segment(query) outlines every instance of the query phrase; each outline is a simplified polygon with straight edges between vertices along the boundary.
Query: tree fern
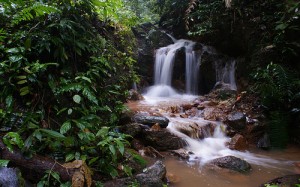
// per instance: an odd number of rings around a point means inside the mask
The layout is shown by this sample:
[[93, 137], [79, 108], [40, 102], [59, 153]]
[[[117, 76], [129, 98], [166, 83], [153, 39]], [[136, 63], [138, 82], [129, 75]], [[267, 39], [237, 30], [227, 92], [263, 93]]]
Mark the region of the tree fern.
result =
[[22, 10], [13, 16], [12, 24], [17, 25], [15, 24], [19, 24], [22, 21], [29, 21], [34, 19], [35, 18], [44, 16], [48, 14], [60, 12], [60, 10], [52, 6], [47, 5], [37, 2], [30, 6], [22, 9]]

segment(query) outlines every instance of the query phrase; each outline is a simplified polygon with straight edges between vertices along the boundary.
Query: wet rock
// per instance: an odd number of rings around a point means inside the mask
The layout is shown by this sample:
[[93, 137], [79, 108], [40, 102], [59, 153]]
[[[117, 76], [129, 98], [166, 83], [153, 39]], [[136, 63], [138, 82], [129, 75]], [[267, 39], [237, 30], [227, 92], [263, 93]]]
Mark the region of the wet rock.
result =
[[132, 119], [134, 122], [139, 123], [146, 125], [149, 125], [150, 127], [155, 124], [157, 123], [161, 126], [159, 127], [166, 128], [168, 125], [169, 121], [166, 117], [152, 116], [148, 116], [140, 114], [137, 114], [133, 116]]
[[221, 120], [222, 122], [225, 117], [225, 115], [224, 115], [222, 110], [218, 108], [214, 108], [210, 107], [209, 108], [205, 108], [203, 111], [203, 118], [206, 120], [217, 121]]
[[19, 183], [18, 174], [19, 171], [17, 169], [13, 168], [1, 167], [0, 170], [0, 186], [7, 187], [18, 187], [22, 184]]
[[192, 109], [193, 105], [191, 104], [184, 104], [180, 106], [182, 107], [184, 111]]
[[180, 117], [183, 118], [188, 118], [188, 115], [186, 114], [180, 114]]
[[134, 137], [142, 132], [143, 127], [144, 128], [142, 124], [136, 123], [132, 123], [119, 127], [119, 129], [120, 131], [133, 137]]
[[256, 122], [256, 123], [248, 125], [246, 127], [245, 133], [244, 133], [246, 138], [248, 141], [248, 143], [255, 144], [260, 140], [258, 139], [261, 139], [265, 133], [266, 130], [265, 129], [266, 127], [262, 124], [264, 123], [260, 123]]
[[143, 170], [143, 173], [141, 173], [135, 176], [135, 178], [141, 186], [150, 187], [161, 187], [165, 184], [163, 184], [163, 179], [165, 178], [166, 174], [166, 169], [162, 161], [155, 161], [157, 162], [153, 165]]
[[263, 136], [263, 137], [260, 138], [257, 143], [257, 147], [263, 149], [267, 150], [268, 149], [271, 147], [271, 144], [269, 136], [266, 132]]
[[232, 97], [235, 97], [237, 93], [236, 90], [233, 89], [230, 84], [229, 84], [222, 82], [217, 82], [214, 87], [212, 91], [209, 93], [209, 97], [217, 99], [224, 100], [228, 99]]
[[184, 147], [186, 144], [186, 142], [180, 138], [176, 136], [170, 132], [166, 129], [162, 129], [161, 131], [151, 131], [147, 130], [143, 132], [143, 137], [142, 141], [143, 141], [145, 145], [147, 145], [151, 146], [160, 151], [169, 150], [175, 150]]
[[229, 144], [229, 148], [233, 150], [237, 150], [242, 151], [246, 150], [250, 147], [249, 146], [246, 139], [244, 138], [245, 137], [239, 134], [235, 134], [237, 135], [234, 135], [234, 137], [232, 137], [230, 142]]
[[251, 165], [247, 162], [239, 158], [232, 156], [227, 156], [219, 158], [212, 160], [209, 164], [209, 165], [227, 169], [238, 172], [242, 173], [249, 172], [251, 168]]
[[144, 148], [144, 144], [139, 140], [137, 139], [133, 139], [131, 142], [131, 144], [132, 148], [136, 150], [137, 151], [142, 150]]
[[144, 97], [136, 90], [132, 89], [130, 90], [129, 91], [129, 95], [127, 99], [131, 101], [145, 100], [144, 99]]
[[164, 158], [164, 156], [157, 151], [157, 150], [150, 146], [146, 146], [148, 147], [144, 147], [141, 151], [140, 149], [139, 152], [142, 156], [147, 156], [153, 158]]
[[119, 124], [120, 126], [130, 123], [132, 123], [132, 117], [136, 114], [131, 110], [127, 110], [125, 111], [121, 114], [121, 115], [119, 119]]
[[197, 139], [203, 139], [203, 138], [212, 136], [214, 132], [215, 128], [215, 124], [211, 123], [205, 123], [207, 122], [200, 123], [200, 121], [198, 125], [198, 123], [174, 123], [173, 126], [176, 129], [180, 132], [192, 138]]
[[163, 182], [164, 177], [165, 179], [166, 173], [166, 169], [162, 162], [163, 161], [156, 161], [153, 165], [149, 167], [144, 169], [143, 172], [138, 174], [131, 178], [129, 177], [120, 179], [116, 179], [105, 183], [104, 186], [105, 187], [127, 187], [131, 185], [135, 182], [136, 182], [140, 185], [138, 186], [149, 187], [163, 187], [164, 183]]
[[161, 129], [160, 125], [157, 123], [153, 125], [150, 129], [152, 131], [160, 131]]
[[276, 178], [261, 185], [260, 186], [260, 187], [264, 187], [269, 185], [271, 186], [275, 185], [281, 187], [292, 187], [297, 186], [298, 183], [299, 185], [300, 174], [296, 174], [294, 175], [288, 175], [281, 177]]
[[235, 130], [243, 130], [246, 126], [246, 116], [241, 112], [234, 112], [230, 114], [229, 114], [227, 118], [227, 122], [228, 126], [232, 127]]
[[180, 148], [182, 149], [175, 150], [171, 150], [171, 153], [176, 156], [180, 158], [185, 160], [189, 159], [190, 152], [187, 151], [187, 150]]
[[196, 116], [198, 113], [198, 109], [194, 107], [190, 109], [186, 111], [185, 110], [185, 114], [192, 117]]

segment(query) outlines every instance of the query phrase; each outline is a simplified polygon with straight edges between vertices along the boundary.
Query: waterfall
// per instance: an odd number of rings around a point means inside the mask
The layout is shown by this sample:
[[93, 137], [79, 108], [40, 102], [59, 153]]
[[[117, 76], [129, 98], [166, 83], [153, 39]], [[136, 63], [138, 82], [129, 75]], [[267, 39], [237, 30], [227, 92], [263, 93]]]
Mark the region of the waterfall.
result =
[[[154, 86], [150, 87], [147, 91], [146, 96], [155, 97], [168, 97], [178, 95], [178, 94], [172, 87], [172, 79], [173, 69], [177, 51], [184, 49], [185, 51], [185, 93], [192, 95], [197, 95], [198, 93], [199, 69], [200, 71], [201, 60], [203, 53], [207, 53], [211, 55], [215, 55], [218, 53], [212, 47], [206, 46], [202, 46], [202, 50], [194, 50], [195, 42], [188, 40], [181, 39], [177, 40], [171, 36], [167, 35], [173, 39], [174, 43], [165, 47], [160, 48], [156, 50], [155, 58], [154, 71]], [[223, 61], [215, 62], [216, 76], [216, 82], [223, 82], [230, 85], [231, 89], [236, 90], [235, 75], [235, 60], [230, 60], [224, 64]]]
[[177, 51], [183, 48], [185, 49], [186, 59], [186, 92], [189, 94], [197, 94], [198, 77], [199, 65], [200, 67], [199, 59], [197, 53], [193, 50], [195, 43], [191, 41], [182, 39], [180, 40], [173, 40], [176, 42], [166, 47], [163, 47], [157, 50], [155, 55], [154, 76], [154, 80], [155, 86], [149, 89], [147, 95], [157, 97], [167, 97], [176, 94], [176, 91], [171, 87], [172, 79], [173, 69], [175, 58]]
[[236, 90], [237, 88], [235, 80], [235, 73], [236, 61], [233, 59], [230, 60], [225, 62], [225, 65], [222, 64], [224, 63], [216, 62], [215, 61], [216, 75], [216, 82], [222, 82], [230, 85], [230, 87], [232, 90]]

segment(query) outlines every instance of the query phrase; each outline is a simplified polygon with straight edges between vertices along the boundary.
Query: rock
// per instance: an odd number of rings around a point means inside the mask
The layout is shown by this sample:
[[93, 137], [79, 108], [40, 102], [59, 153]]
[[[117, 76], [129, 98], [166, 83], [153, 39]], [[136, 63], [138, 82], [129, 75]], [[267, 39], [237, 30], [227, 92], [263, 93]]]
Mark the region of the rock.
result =
[[153, 158], [159, 158], [161, 159], [165, 157], [152, 147], [150, 146], [148, 146], [139, 151], [139, 153], [143, 156], [147, 156]]
[[162, 129], [161, 131], [151, 131], [147, 130], [143, 132], [143, 137], [142, 141], [143, 141], [145, 145], [147, 145], [151, 146], [160, 151], [171, 150], [173, 150], [181, 148], [185, 146], [186, 144], [186, 142], [180, 138], [176, 136], [170, 132], [166, 129]]
[[140, 114], [137, 114], [133, 116], [132, 119], [134, 122], [139, 123], [146, 125], [149, 125], [150, 127], [155, 124], [157, 123], [161, 126], [159, 127], [165, 128], [167, 127], [169, 122], [168, 118], [164, 117], [152, 116], [148, 116]]
[[18, 174], [19, 171], [17, 169], [13, 168], [1, 167], [0, 170], [0, 186], [7, 187], [18, 187], [22, 184], [19, 183]]
[[136, 90], [132, 89], [130, 90], [129, 91], [129, 95], [127, 99], [131, 101], [145, 100], [144, 99], [144, 97]]
[[233, 150], [237, 150], [242, 151], [246, 150], [250, 147], [249, 146], [246, 139], [241, 135], [240, 134], [236, 134], [236, 136], [235, 134], [233, 138], [232, 136], [230, 143], [229, 144], [229, 148]]
[[197, 122], [199, 123], [189, 122], [183, 123], [183, 122], [181, 123], [173, 123], [173, 127], [182, 133], [192, 138], [197, 139], [203, 139], [203, 138], [212, 136], [214, 132], [215, 128], [215, 124], [203, 122], [204, 123]]
[[251, 165], [247, 162], [239, 158], [232, 156], [226, 156], [224, 157], [219, 158], [212, 160], [213, 161], [209, 162], [209, 165], [227, 169], [238, 172], [242, 173], [249, 172], [251, 168]]
[[155, 131], [160, 131], [162, 129], [158, 123], [154, 124], [150, 129], [150, 130]]
[[149, 167], [144, 169], [143, 172], [136, 175], [131, 178], [130, 177], [112, 180], [113, 181], [109, 181], [104, 184], [104, 187], [127, 187], [132, 185], [138, 183], [138, 186], [149, 187], [163, 187], [164, 183], [162, 182], [166, 175], [166, 169], [162, 162], [163, 161], [156, 161], [153, 165]]
[[184, 104], [180, 106], [182, 107], [184, 111], [192, 109], [193, 105], [191, 104]]
[[183, 118], [188, 118], [188, 115], [186, 114], [180, 114], [180, 117]]
[[228, 126], [232, 127], [235, 130], [243, 130], [246, 126], [246, 116], [241, 112], [234, 112], [230, 114], [229, 114], [227, 118], [227, 122]]
[[134, 137], [141, 133], [143, 128], [146, 128], [142, 126], [144, 125], [137, 123], [131, 123], [120, 127], [119, 128], [120, 131], [133, 137]]
[[270, 186], [272, 185], [276, 186], [275, 185], [279, 187], [292, 187], [297, 186], [298, 183], [299, 185], [300, 174], [297, 174], [293, 175], [288, 175], [281, 177], [276, 178], [261, 185], [260, 186], [260, 187], [264, 187], [270, 185]]
[[131, 141], [131, 144], [132, 148], [136, 150], [137, 151], [142, 150], [144, 147], [144, 145], [140, 140], [134, 139]]
[[132, 117], [136, 114], [131, 110], [125, 110], [121, 115], [119, 119], [119, 123], [117, 123], [121, 126], [129, 123], [132, 123]]
[[181, 148], [182, 149], [175, 150], [171, 150], [171, 153], [176, 156], [177, 156], [182, 159], [186, 160], [190, 159], [189, 158], [190, 153], [186, 150]]
[[267, 150], [267, 149], [271, 148], [271, 144], [269, 136], [266, 132], [263, 136], [263, 137], [260, 138], [257, 143], [257, 147], [263, 149]]
[[213, 90], [209, 93], [209, 97], [212, 98], [223, 100], [230, 99], [228, 98], [235, 97], [237, 93], [236, 90], [233, 89], [230, 84], [229, 84], [222, 82], [217, 82], [214, 87]]
[[155, 164], [143, 170], [143, 173], [136, 175], [135, 178], [141, 186], [150, 187], [163, 187], [163, 184], [164, 186], [163, 180], [166, 176], [166, 169], [162, 161], [156, 161]]

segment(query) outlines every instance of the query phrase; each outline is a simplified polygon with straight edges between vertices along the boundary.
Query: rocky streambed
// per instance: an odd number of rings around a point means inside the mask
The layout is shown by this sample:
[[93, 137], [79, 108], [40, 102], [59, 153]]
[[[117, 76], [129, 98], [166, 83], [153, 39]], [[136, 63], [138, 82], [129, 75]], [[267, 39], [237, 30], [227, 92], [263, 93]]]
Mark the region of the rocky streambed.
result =
[[[267, 151], [270, 147], [270, 142], [266, 133], [263, 113], [262, 112], [263, 108], [258, 103], [256, 97], [245, 92], [238, 94], [227, 87], [226, 84], [221, 84], [207, 95], [198, 97], [194, 96], [190, 96], [178, 95], [171, 98], [144, 98], [133, 90], [131, 98], [127, 104], [131, 111], [124, 114], [121, 120], [121, 131], [129, 134], [134, 138], [131, 142], [133, 148], [144, 157], [154, 162], [161, 159], [166, 166], [166, 174], [156, 179], [172, 186], [199, 186], [199, 182], [205, 186], [242, 186], [258, 186], [263, 183], [277, 177], [281, 177], [287, 175], [292, 175], [293, 177], [288, 176], [289, 180], [278, 180], [268, 182], [279, 183], [283, 181], [290, 184], [299, 182], [291, 179], [297, 178], [299, 172], [300, 150], [296, 148], [287, 149], [279, 152]], [[281, 155], [279, 158], [275, 155]], [[154, 186], [150, 184], [147, 186]], [[144, 181], [143, 184], [147, 185]]]

